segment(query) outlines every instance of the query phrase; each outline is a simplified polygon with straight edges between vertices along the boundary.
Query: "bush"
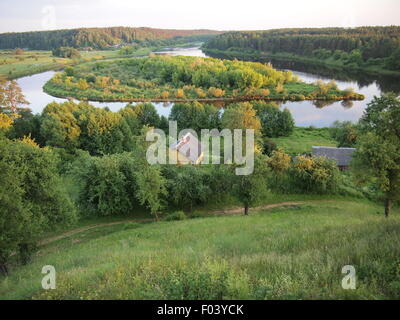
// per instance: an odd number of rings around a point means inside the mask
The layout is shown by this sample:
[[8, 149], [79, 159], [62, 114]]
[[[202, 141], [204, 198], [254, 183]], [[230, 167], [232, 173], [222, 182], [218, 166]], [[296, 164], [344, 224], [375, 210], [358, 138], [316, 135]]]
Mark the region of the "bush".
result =
[[313, 193], [320, 194], [335, 193], [337, 189], [339, 180], [340, 173], [334, 160], [329, 160], [324, 157], [316, 157], [310, 158], [302, 156], [299, 156], [293, 164], [289, 172], [293, 186], [301, 193]]
[[273, 140], [264, 137], [262, 141], [263, 154], [270, 156], [273, 154], [271, 153], [277, 149], [277, 144]]
[[82, 155], [75, 163], [72, 172], [79, 183], [79, 203], [84, 212], [88, 215], [96, 216], [127, 215], [132, 214], [135, 208], [142, 206], [147, 207], [155, 216], [161, 208], [161, 202], [160, 198], [164, 193], [164, 180], [161, 176], [156, 166], [152, 166], [142, 159], [140, 154], [136, 150], [135, 154], [131, 153], [124, 153], [101, 157], [91, 157], [87, 154]]
[[61, 57], [65, 58], [69, 58], [73, 59], [80, 58], [81, 56], [80, 52], [76, 49], [71, 47], [60, 47], [58, 48], [53, 50], [52, 52], [53, 56]]
[[186, 214], [182, 211], [176, 211], [167, 215], [162, 219], [165, 221], [178, 221], [187, 219], [187, 218]]
[[331, 134], [334, 139], [338, 141], [338, 146], [341, 147], [355, 147], [359, 133], [358, 132], [358, 126], [349, 121], [339, 122], [341, 121], [335, 121], [332, 126], [331, 130]]

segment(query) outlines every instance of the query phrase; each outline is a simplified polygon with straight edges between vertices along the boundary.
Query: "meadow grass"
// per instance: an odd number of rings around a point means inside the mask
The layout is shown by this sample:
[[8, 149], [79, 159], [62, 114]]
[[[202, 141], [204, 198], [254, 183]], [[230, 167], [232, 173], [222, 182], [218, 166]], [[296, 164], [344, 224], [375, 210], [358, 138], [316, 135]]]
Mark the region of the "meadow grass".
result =
[[54, 57], [51, 51], [24, 51], [21, 55], [16, 55], [10, 50], [0, 50], [0, 78], [12, 79], [52, 70], [58, 70], [63, 68], [68, 65], [74, 65], [84, 63], [91, 61], [112, 59], [119, 58], [124, 58], [148, 55], [155, 47], [149, 48], [140, 48], [131, 55], [127, 56], [120, 56], [118, 50], [96, 50], [84, 52], [81, 52], [81, 58], [77, 59], [73, 59]]
[[288, 137], [272, 138], [272, 140], [276, 142], [278, 147], [282, 148], [288, 153], [292, 155], [304, 154], [305, 153], [310, 153], [312, 149], [312, 146], [326, 146], [337, 147], [337, 141], [331, 137], [330, 130], [329, 128], [315, 128], [299, 127], [295, 127], [293, 134]]
[[12, 79], [37, 73], [55, 69], [60, 69], [71, 61], [70, 59], [67, 59], [55, 57], [52, 56], [51, 51], [24, 51], [24, 53], [20, 55], [16, 55], [11, 51], [2, 50], [0, 53], [0, 77]]
[[[309, 201], [304, 204], [254, 212], [249, 216], [229, 216], [200, 218], [174, 222], [132, 223], [89, 230], [47, 245], [40, 249], [31, 264], [13, 269], [11, 275], [0, 280], [0, 298], [5, 299], [396, 299], [400, 298], [400, 218], [398, 209], [390, 219], [384, 219], [380, 206], [364, 201], [325, 200], [321, 201]], [[53, 265], [57, 272], [57, 286], [55, 290], [46, 291], [41, 288], [41, 270], [44, 265]], [[345, 265], [352, 265], [356, 268], [357, 290], [343, 290], [341, 284], [344, 275], [340, 272]]]

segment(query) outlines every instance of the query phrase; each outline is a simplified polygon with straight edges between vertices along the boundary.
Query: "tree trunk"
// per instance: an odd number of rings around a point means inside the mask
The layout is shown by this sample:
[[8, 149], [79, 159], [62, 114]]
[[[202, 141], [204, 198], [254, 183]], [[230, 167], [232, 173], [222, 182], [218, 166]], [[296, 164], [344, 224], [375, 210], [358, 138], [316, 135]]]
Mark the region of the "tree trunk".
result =
[[388, 218], [390, 214], [392, 204], [392, 200], [388, 198], [386, 199], [385, 200], [385, 217]]
[[248, 216], [246, 215], [248, 215], [249, 207], [248, 205], [245, 205], [244, 210], [244, 215]]
[[6, 262], [0, 261], [0, 275], [4, 275], [7, 276], [8, 274], [8, 268]]

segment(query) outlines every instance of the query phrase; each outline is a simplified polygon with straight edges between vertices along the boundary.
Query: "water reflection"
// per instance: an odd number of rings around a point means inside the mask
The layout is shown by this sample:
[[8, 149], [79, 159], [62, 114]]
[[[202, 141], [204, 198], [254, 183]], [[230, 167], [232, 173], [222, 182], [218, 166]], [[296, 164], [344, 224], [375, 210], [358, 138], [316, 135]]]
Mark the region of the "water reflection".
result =
[[[381, 77], [371, 78], [371, 76], [350, 73], [336, 72], [323, 68], [307, 67], [298, 63], [280, 63], [273, 61], [275, 68], [290, 70], [302, 80], [310, 83], [320, 79], [324, 81], [336, 80], [339, 88], [344, 89], [351, 87], [357, 92], [364, 94], [366, 98], [364, 101], [320, 101], [280, 102], [281, 108], [287, 107], [291, 112], [297, 126], [311, 126], [319, 127], [330, 126], [335, 120], [356, 122], [362, 115], [367, 103], [371, 101], [374, 96], [379, 96], [383, 92], [392, 91], [400, 93], [400, 81], [390, 77]], [[42, 73], [18, 79], [18, 82], [27, 98], [31, 103], [30, 107], [34, 113], [40, 113], [47, 104], [54, 101], [59, 102], [65, 101], [65, 99], [55, 98], [43, 92], [42, 87], [54, 74], [54, 70]], [[205, 57], [204, 53], [198, 48], [181, 48], [173, 50], [165, 50], [157, 53], [161, 54], [196, 56]], [[89, 102], [98, 107], [107, 107], [112, 111], [118, 111], [127, 104], [124, 102], [114, 102], [110, 103], [94, 102]], [[153, 103], [159, 114], [168, 117], [173, 103]], [[216, 106], [223, 107], [223, 103], [218, 102]]]

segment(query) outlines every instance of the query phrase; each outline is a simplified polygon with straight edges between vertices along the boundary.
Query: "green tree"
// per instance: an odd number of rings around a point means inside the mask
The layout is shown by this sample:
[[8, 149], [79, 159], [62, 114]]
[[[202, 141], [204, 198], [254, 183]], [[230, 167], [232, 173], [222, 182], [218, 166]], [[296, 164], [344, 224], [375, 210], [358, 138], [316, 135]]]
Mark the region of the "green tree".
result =
[[58, 48], [53, 50], [52, 52], [53, 56], [61, 57], [65, 58], [69, 58], [73, 59], [80, 58], [81, 56], [80, 52], [76, 49], [71, 47], [60, 47]]
[[73, 173], [80, 185], [79, 192], [79, 201], [81, 206], [88, 214], [93, 216], [126, 215], [132, 214], [136, 208], [140, 205], [149, 209], [151, 213], [156, 216], [162, 207], [162, 198], [165, 193], [164, 181], [158, 167], [149, 165], [143, 157], [143, 152], [136, 152], [134, 153], [123, 153], [98, 157], [92, 157], [87, 154], [82, 155], [73, 166]]
[[268, 173], [268, 169], [267, 158], [262, 155], [256, 155], [254, 163], [254, 172], [249, 175], [236, 175], [232, 172], [233, 182], [233, 193], [237, 199], [241, 202], [244, 208], [244, 215], [248, 215], [249, 208], [257, 204], [264, 198], [267, 193], [267, 186], [266, 177]]
[[332, 137], [336, 140], [338, 141], [338, 147], [355, 147], [356, 143], [357, 143], [358, 133], [358, 126], [349, 121], [339, 122], [341, 121], [336, 121], [333, 123], [332, 130]]
[[219, 128], [220, 124], [219, 115], [219, 110], [214, 106], [207, 104], [202, 104], [198, 102], [191, 103], [176, 103], [172, 108], [168, 119], [172, 120], [177, 121], [179, 130], [186, 129], [191, 129], [195, 130], [199, 135], [201, 130], [202, 129], [210, 129]]
[[188, 166], [165, 166], [163, 169], [163, 174], [167, 180], [167, 184], [168, 194], [172, 205], [178, 208], [187, 210], [191, 212], [195, 206], [205, 204], [212, 195], [211, 184], [208, 183], [209, 179], [208, 172], [203, 167], [197, 166]]
[[353, 167], [358, 181], [362, 183], [369, 182], [375, 183], [385, 195], [385, 214], [387, 218], [390, 214], [393, 201], [400, 199], [400, 99], [394, 94], [387, 94], [380, 97], [375, 97], [368, 105], [360, 122], [362, 135], [359, 142], [354, 156]]
[[257, 110], [257, 115], [261, 122], [263, 135], [267, 137], [272, 137], [289, 136], [293, 133], [294, 127], [294, 121], [292, 116], [290, 112], [286, 107], [282, 112], [277, 104], [273, 103], [268, 103], [261, 101], [253, 103], [254, 109]]
[[225, 128], [233, 130], [236, 129], [243, 129], [241, 130], [250, 129], [254, 129], [256, 133], [260, 132], [261, 126], [260, 119], [256, 115], [256, 111], [253, 107], [251, 103], [247, 102], [241, 102], [228, 105], [222, 116], [221, 123], [222, 121], [222, 128]]
[[7, 272], [7, 263], [13, 250], [19, 252], [22, 262], [27, 263], [38, 238], [45, 230], [55, 230], [60, 227], [71, 224], [76, 220], [76, 211], [71, 201], [62, 187], [60, 178], [57, 171], [57, 157], [52, 151], [40, 148], [28, 142], [12, 141], [0, 138], [0, 185], [2, 191], [0, 197], [0, 268], [3, 272]]
[[135, 113], [140, 124], [143, 126], [145, 125], [157, 128], [159, 124], [160, 118], [157, 112], [157, 111], [152, 103], [139, 103], [135, 105], [129, 104], [125, 107], [127, 108], [131, 108]]

